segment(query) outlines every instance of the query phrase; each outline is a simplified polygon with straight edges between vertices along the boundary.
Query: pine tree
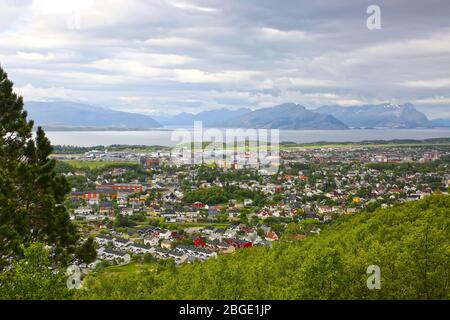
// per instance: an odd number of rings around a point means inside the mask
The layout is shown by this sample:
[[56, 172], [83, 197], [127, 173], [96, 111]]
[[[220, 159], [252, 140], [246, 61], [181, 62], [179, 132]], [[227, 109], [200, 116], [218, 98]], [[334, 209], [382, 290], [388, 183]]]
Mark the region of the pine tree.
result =
[[94, 262], [97, 256], [95, 245], [94, 241], [92, 237], [89, 237], [83, 244], [79, 246], [76, 252], [76, 256], [79, 261], [83, 263], [89, 263]]
[[75, 225], [71, 223], [68, 212], [63, 203], [64, 199], [70, 189], [64, 177], [56, 175], [54, 171], [55, 160], [48, 158], [52, 151], [51, 145], [42, 128], [38, 127], [34, 139], [32, 133], [33, 121], [28, 121], [22, 98], [13, 92], [13, 84], [8, 78], [6, 74], [0, 66], [0, 270], [22, 255], [23, 245], [41, 241], [52, 249], [53, 256], [60, 262], [67, 261], [68, 257], [75, 252], [78, 236]]

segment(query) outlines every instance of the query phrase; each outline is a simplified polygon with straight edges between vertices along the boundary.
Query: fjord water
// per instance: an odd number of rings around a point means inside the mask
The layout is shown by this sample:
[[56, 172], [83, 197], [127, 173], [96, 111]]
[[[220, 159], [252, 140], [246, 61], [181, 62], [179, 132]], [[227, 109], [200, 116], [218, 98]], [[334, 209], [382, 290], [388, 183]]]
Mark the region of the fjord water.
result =
[[[287, 141], [299, 143], [307, 143], [324, 141], [331, 142], [357, 142], [365, 140], [413, 139], [420, 140], [434, 138], [450, 137], [450, 128], [434, 128], [432, 129], [363, 129], [341, 130], [280, 130], [280, 141]], [[172, 146], [179, 142], [171, 140], [173, 129], [156, 129], [145, 131], [47, 131], [46, 133], [53, 145], [91, 146], [102, 145], [122, 144], [127, 145], [151, 145]]]

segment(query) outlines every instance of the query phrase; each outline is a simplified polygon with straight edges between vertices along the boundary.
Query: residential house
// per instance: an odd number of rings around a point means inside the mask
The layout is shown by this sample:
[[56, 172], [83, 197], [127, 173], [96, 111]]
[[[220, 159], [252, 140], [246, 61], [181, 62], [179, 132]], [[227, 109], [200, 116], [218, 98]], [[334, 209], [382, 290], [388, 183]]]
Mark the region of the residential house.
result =
[[147, 253], [151, 253], [156, 249], [152, 247], [144, 244], [132, 243], [126, 248], [133, 253], [138, 254]]
[[271, 241], [275, 241], [279, 240], [279, 238], [277, 234], [273, 231], [268, 231], [265, 236], [266, 240]]
[[133, 208], [129, 207], [124, 207], [120, 209], [120, 214], [129, 216], [133, 215], [133, 214], [135, 210]]
[[145, 245], [155, 247], [153, 246], [158, 246], [159, 242], [159, 238], [155, 236], [146, 236], [148, 237], [144, 237], [143, 241]]
[[112, 240], [112, 244], [117, 248], [119, 248], [121, 249], [126, 247], [131, 244], [132, 244], [132, 241], [128, 240], [130, 239], [126, 239], [118, 237]]
[[92, 207], [86, 206], [81, 206], [83, 207], [79, 207], [74, 210], [74, 214], [79, 215], [88, 215], [93, 213], [93, 211]]
[[236, 239], [226, 239], [225, 241], [231, 246], [235, 247], [236, 249], [239, 248], [249, 248], [253, 246], [253, 243], [249, 241], [242, 240]]
[[97, 253], [98, 257], [104, 260], [114, 261], [114, 260], [122, 262], [126, 262], [129, 258], [129, 254], [115, 250], [103, 248], [97, 251]]
[[170, 240], [165, 240], [161, 241], [161, 248], [167, 249], [171, 249], [172, 245], [172, 241]]
[[105, 246], [112, 242], [113, 239], [110, 237], [106, 235], [98, 235], [94, 238], [94, 242], [95, 242], [100, 246]]
[[165, 259], [169, 257], [168, 254], [170, 250], [163, 248], [155, 247], [154, 251], [152, 252], [153, 256], [159, 259]]
[[101, 202], [99, 205], [99, 213], [103, 215], [112, 215], [114, 212], [114, 208], [113, 210], [112, 203], [110, 202]]
[[207, 259], [213, 257], [217, 257], [217, 253], [205, 248], [198, 247], [192, 246], [178, 245], [175, 249], [190, 256], [194, 256], [199, 258], [202, 259]]

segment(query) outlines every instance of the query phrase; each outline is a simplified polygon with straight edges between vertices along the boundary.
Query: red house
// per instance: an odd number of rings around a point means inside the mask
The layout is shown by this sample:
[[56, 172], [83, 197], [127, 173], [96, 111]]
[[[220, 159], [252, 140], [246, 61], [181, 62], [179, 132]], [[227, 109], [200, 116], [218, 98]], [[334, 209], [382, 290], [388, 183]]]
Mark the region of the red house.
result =
[[192, 206], [198, 209], [202, 209], [206, 206], [200, 202], [194, 202]]
[[199, 237], [195, 239], [194, 242], [194, 246], [199, 247], [205, 247], [206, 245], [206, 244], [205, 240], [200, 237]]
[[252, 242], [248, 241], [241, 240], [235, 239], [227, 239], [226, 241], [228, 245], [232, 246], [236, 248], [250, 248], [253, 246]]

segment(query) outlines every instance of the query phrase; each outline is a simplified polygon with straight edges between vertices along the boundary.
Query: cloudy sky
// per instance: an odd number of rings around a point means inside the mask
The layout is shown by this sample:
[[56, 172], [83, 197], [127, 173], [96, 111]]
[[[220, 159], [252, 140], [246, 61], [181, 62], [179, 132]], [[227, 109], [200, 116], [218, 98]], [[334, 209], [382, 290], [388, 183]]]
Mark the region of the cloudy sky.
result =
[[[450, 1], [414, 1], [410, 0], [372, 1], [351, 0], [347, 1], [224, 0], [125, 0], [0, 0], [0, 63], [26, 100], [45, 100], [60, 99], [85, 102], [116, 109], [150, 114], [192, 112], [225, 107], [234, 109], [241, 107], [262, 108], [285, 102], [295, 102], [313, 108], [326, 104], [348, 105], [385, 102], [411, 102], [419, 106], [431, 117], [450, 116]], [[366, 27], [367, 7], [376, 3], [381, 9], [381, 30], [370, 30]]]

